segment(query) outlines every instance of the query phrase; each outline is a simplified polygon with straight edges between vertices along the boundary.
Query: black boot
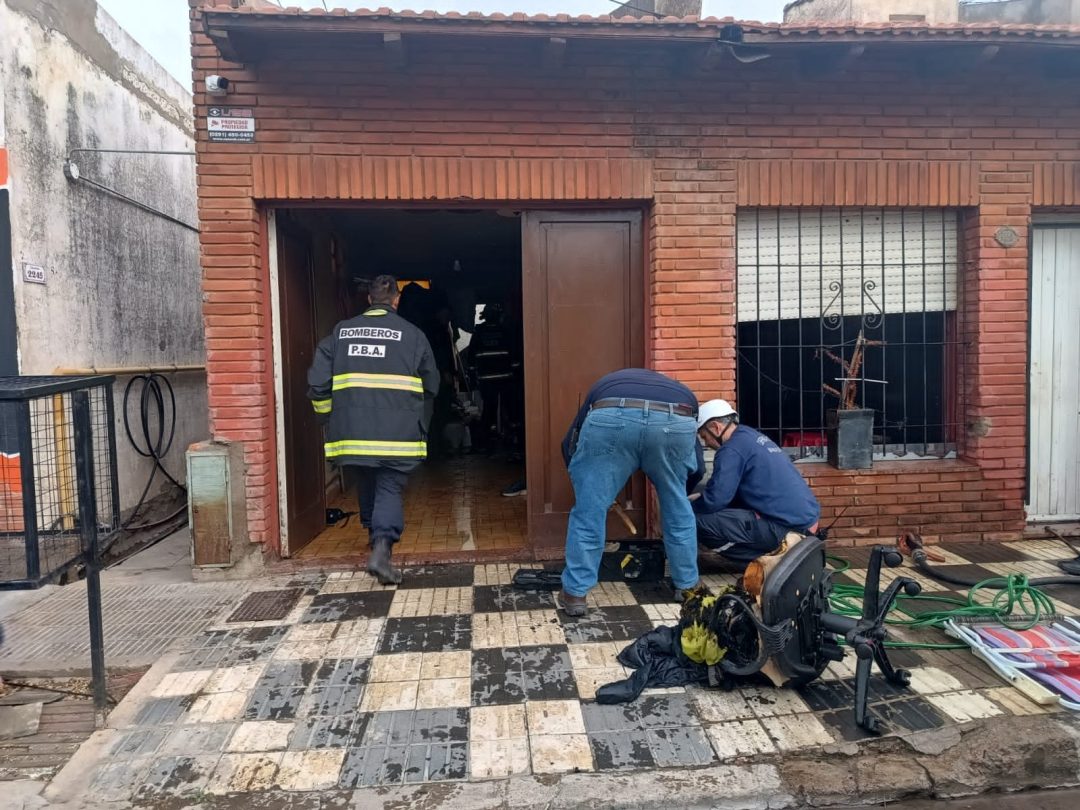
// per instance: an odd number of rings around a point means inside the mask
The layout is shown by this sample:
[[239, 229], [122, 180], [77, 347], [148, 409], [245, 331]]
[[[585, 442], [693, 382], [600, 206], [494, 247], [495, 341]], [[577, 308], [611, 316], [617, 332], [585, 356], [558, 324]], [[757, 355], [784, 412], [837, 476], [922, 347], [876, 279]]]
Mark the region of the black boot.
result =
[[388, 539], [374, 539], [371, 544], [371, 549], [367, 564], [367, 572], [377, 577], [378, 581], [383, 585], [396, 584], [400, 583], [402, 579], [401, 571], [395, 568], [391, 563], [392, 542]]

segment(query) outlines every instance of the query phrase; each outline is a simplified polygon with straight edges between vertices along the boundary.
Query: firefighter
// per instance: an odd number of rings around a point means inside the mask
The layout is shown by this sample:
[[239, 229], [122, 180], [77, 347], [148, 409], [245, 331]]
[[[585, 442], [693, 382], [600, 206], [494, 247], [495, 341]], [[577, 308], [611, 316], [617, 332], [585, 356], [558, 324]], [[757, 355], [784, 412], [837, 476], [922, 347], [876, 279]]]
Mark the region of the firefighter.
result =
[[395, 313], [400, 298], [394, 277], [381, 274], [369, 286], [370, 306], [359, 316], [339, 323], [319, 345], [308, 378], [308, 394], [315, 410], [327, 423], [326, 457], [335, 464], [352, 469], [357, 480], [361, 523], [369, 532], [370, 552], [366, 569], [383, 584], [399, 584], [402, 575], [391, 563], [392, 545], [399, 540], [404, 528], [403, 495], [409, 473], [427, 456], [427, 428], [439, 386], [439, 375], [430, 346], [422, 331]]

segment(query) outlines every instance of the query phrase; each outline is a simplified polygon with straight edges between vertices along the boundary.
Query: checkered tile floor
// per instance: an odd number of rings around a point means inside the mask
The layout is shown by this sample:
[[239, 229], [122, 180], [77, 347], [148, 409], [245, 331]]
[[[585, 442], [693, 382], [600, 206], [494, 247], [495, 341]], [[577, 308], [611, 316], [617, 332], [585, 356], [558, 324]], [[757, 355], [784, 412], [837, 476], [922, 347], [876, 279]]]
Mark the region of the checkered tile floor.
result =
[[[731, 692], [694, 688], [650, 690], [632, 705], [604, 706], [594, 703], [596, 687], [629, 675], [614, 659], [622, 647], [655, 626], [674, 623], [678, 612], [665, 586], [605, 583], [590, 595], [594, 605], [586, 617], [574, 620], [556, 611], [552, 593], [517, 591], [510, 586], [514, 565], [414, 568], [399, 588], [383, 588], [361, 573], [302, 574], [288, 584], [291, 594], [266, 595], [265, 602], [283, 618], [260, 621], [254, 611], [225, 610], [220, 621], [190, 643], [119, 738], [92, 786], [104, 801], [196, 792], [225, 793], [272, 789], [307, 790], [498, 778], [512, 775], [692, 766], [813, 747], [864, 737], [852, 722], [853, 661], [832, 666], [821, 680], [797, 691], [749, 685]], [[1001, 682], [967, 652], [896, 652], [895, 662], [914, 671], [912, 690], [900, 690], [874, 678], [875, 710], [897, 734], [1007, 714], [1046, 712]], [[948, 548], [949, 569], [977, 578], [1014, 570], [1049, 575], [1053, 560], [1067, 556], [1059, 545], [1030, 542], [1009, 546]], [[868, 551], [839, 551], [854, 564], [839, 581], [862, 582]], [[1057, 589], [1060, 611], [1080, 615], [1078, 595]], [[921, 640], [945, 640], [933, 630]], [[713, 586], [732, 580], [713, 576]]]

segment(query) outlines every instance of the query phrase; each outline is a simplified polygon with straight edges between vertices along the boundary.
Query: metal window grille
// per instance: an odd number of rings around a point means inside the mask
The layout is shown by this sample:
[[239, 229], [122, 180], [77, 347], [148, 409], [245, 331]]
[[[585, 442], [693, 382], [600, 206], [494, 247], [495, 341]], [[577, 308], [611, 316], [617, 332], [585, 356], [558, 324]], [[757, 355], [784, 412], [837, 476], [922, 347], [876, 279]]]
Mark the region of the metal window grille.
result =
[[840, 404], [822, 385], [840, 389], [845, 372], [835, 358], [850, 360], [860, 332], [868, 343], [860, 371], [855, 375], [860, 407], [874, 409], [874, 455], [878, 458], [946, 457], [955, 454], [959, 398], [963, 391], [957, 359], [958, 231], [956, 211], [937, 209], [798, 209], [740, 209], [737, 220], [737, 395], [741, 421], [766, 433], [797, 459], [823, 459], [826, 454], [825, 414]]
[[[57, 577], [65, 569], [84, 560], [90, 535], [105, 539], [120, 527], [112, 377], [0, 377], [0, 578], [0, 588], [36, 587]], [[90, 435], [89, 443], [85, 442], [76, 419], [85, 417]], [[89, 494], [95, 509], [84, 509]], [[87, 488], [84, 478], [92, 478], [92, 488]], [[89, 459], [79, 457], [89, 447]]]

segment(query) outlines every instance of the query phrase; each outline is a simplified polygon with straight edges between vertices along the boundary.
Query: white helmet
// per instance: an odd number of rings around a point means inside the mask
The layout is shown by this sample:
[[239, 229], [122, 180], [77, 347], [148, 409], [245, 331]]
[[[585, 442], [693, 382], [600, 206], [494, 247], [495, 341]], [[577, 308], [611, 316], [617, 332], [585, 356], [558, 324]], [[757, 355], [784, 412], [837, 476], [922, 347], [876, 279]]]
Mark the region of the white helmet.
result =
[[712, 399], [700, 406], [698, 416], [698, 428], [700, 429], [708, 422], [712, 420], [732, 416], [737, 417], [738, 415], [734, 408], [725, 400], [721, 399]]

